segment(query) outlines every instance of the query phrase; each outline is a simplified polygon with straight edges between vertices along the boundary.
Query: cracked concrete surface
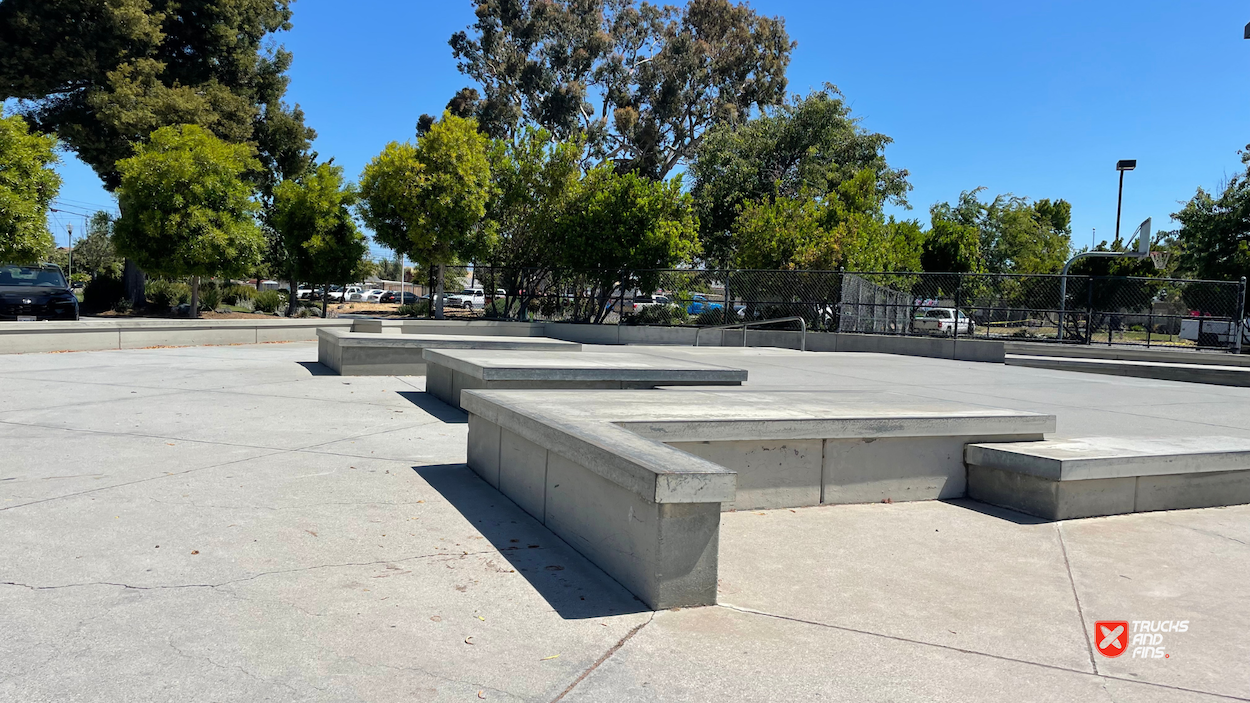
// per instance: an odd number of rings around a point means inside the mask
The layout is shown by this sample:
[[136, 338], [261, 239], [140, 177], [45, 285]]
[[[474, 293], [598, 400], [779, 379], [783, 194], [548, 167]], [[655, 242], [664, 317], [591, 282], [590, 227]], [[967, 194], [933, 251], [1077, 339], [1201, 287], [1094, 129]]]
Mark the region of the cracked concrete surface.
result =
[[[726, 513], [722, 526], [720, 606], [654, 613], [465, 468], [465, 416], [421, 393], [423, 378], [324, 376], [311, 343], [0, 356], [0, 701], [704, 701], [821, 700], [856, 701], [1250, 701], [1250, 508], [1240, 507], [1049, 523], [963, 501]], [[1250, 390], [877, 355], [635, 347], [630, 350], [750, 368], [750, 389], [882, 390], [1058, 414], [1061, 435], [1095, 427], [1129, 433], [1250, 434], [1242, 409]], [[1191, 631], [1168, 642], [1172, 660], [1092, 659], [1088, 633], [1097, 619], [1189, 619]]]

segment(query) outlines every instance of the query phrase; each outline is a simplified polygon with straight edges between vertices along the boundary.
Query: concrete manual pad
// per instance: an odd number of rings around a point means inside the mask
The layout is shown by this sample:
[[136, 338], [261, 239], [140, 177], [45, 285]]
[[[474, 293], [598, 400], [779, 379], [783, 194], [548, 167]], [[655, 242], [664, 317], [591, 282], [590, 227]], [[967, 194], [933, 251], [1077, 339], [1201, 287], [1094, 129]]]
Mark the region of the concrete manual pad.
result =
[[966, 441], [1039, 439], [1054, 428], [1053, 416], [938, 402], [908, 401], [857, 393], [772, 393], [717, 391], [588, 391], [468, 390], [459, 397], [469, 416], [469, 467], [534, 516], [654, 609], [715, 603], [717, 515], [723, 508], [749, 509], [886, 499], [927, 500], [963, 494], [962, 446]]
[[479, 389], [623, 389], [691, 385], [711, 386], [722, 385], [739, 385], [747, 379], [747, 371], [688, 360], [668, 360], [643, 354], [627, 353], [569, 354], [563, 352], [426, 348], [423, 355], [427, 363], [427, 391], [447, 404], [460, 407], [461, 391]]
[[1250, 469], [1250, 439], [1220, 436], [1158, 438], [1090, 437], [1001, 444], [972, 444], [966, 449], [967, 463], [977, 465], [984, 465], [1060, 481], [1242, 470]]
[[336, 329], [318, 329], [318, 362], [340, 375], [425, 375], [426, 363], [422, 355], [425, 348], [515, 349], [576, 352], [582, 350], [579, 343], [543, 338], [438, 334], [389, 334], [348, 332]]
[[1250, 439], [1214, 436], [1152, 439], [1142, 438], [1097, 437], [1012, 443], [970, 444], [966, 450], [970, 497], [1054, 520], [1149, 511], [1223, 506], [1250, 503]]

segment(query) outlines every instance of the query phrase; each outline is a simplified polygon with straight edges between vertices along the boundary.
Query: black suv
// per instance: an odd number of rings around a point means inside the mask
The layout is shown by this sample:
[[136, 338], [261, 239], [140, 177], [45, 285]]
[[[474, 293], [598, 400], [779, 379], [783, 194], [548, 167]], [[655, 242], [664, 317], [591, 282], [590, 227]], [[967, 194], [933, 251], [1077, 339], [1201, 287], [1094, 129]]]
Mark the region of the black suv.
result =
[[79, 305], [76, 297], [69, 287], [59, 267], [53, 264], [26, 265], [0, 264], [0, 320], [32, 321], [37, 320], [79, 320]]

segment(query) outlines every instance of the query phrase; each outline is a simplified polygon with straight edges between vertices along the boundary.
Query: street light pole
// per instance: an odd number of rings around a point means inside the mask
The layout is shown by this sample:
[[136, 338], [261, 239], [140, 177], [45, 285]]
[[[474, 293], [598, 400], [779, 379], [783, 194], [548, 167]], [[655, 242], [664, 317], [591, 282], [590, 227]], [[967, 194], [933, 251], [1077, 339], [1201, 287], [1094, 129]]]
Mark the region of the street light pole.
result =
[[[1123, 255], [1123, 252], [1110, 251], [1106, 252], [1097, 252], [1092, 250], [1086, 253], [1074, 256], [1065, 263], [1061, 273], [1059, 310], [1057, 336], [1058, 341], [1064, 340], [1064, 327], [1066, 307], [1067, 283], [1070, 268], [1078, 259], [1088, 257], [1114, 257]], [[1119, 185], [1119, 192], [1117, 202], [1116, 241], [1119, 241], [1124, 175], [1125, 171], [1134, 170], [1136, 166], [1136, 160], [1119, 160], [1115, 168], [1120, 172]]]

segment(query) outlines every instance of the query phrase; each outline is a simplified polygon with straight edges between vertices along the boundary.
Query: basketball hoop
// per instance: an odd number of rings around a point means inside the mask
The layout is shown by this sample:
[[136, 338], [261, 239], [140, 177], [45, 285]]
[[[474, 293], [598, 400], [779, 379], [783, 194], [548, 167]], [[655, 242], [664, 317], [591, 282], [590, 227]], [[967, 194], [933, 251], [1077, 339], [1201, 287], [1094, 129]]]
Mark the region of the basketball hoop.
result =
[[1153, 250], [1149, 252], [1149, 257], [1153, 264], [1156, 270], [1165, 270], [1170, 258], [1170, 252], [1157, 250]]

